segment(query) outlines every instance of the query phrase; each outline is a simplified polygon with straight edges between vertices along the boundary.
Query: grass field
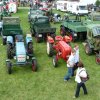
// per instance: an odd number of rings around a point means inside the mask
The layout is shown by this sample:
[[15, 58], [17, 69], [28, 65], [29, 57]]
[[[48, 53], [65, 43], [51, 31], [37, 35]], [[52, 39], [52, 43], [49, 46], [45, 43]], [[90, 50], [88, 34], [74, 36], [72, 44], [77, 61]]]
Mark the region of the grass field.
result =
[[[73, 100], [74, 92], [75, 94], [76, 83], [73, 78], [68, 82], [67, 83], [63, 81], [63, 77], [65, 76], [67, 69], [66, 64], [63, 60], [59, 60], [58, 64], [59, 63], [57, 68], [54, 68], [52, 64], [52, 58], [48, 57], [46, 53], [46, 43], [36, 43], [34, 38], [33, 37], [34, 44], [33, 42], [34, 46], [35, 55], [37, 59], [38, 63], [38, 71], [36, 72], [32, 72], [31, 67], [32, 66], [20, 67], [13, 67], [13, 72], [10, 76], [6, 71], [7, 69], [5, 65], [6, 55], [6, 46], [3, 46], [2, 43], [2, 39], [0, 36], [0, 100]], [[84, 46], [83, 48], [82, 42], [78, 42], [80, 49], [80, 56], [90, 76], [90, 79], [86, 84], [88, 92], [88, 95], [86, 96], [83, 95], [83, 91], [81, 89], [80, 96], [77, 100], [100, 100], [100, 66], [95, 63], [95, 55], [89, 56], [86, 55], [84, 51]], [[18, 16], [20, 17], [22, 29], [24, 30], [24, 34], [29, 33], [29, 24], [27, 19], [28, 11], [28, 10], [23, 9], [19, 9], [17, 13], [12, 16]], [[57, 26], [57, 34], [59, 34], [59, 28], [60, 24], [53, 24], [56, 28]]]

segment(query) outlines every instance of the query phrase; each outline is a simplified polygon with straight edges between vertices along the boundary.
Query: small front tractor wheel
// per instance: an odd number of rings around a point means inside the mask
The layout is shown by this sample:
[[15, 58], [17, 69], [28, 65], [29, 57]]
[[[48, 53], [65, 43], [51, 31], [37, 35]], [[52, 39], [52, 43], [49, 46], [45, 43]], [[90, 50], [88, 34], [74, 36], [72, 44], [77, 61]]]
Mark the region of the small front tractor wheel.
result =
[[53, 44], [52, 44], [48, 42], [47, 43], [47, 52], [48, 56], [51, 56], [49, 57], [53, 56]]
[[97, 64], [100, 65], [100, 55], [98, 54], [96, 54], [96, 58], [95, 59]]
[[6, 62], [7, 70], [8, 74], [11, 74], [12, 72], [12, 63], [9, 61]]
[[87, 55], [91, 55], [92, 54], [92, 50], [89, 45], [88, 42], [85, 46], [85, 51]]
[[53, 56], [53, 66], [56, 67], [57, 67], [57, 57], [55, 56]]
[[32, 71], [37, 71], [37, 63], [36, 59], [33, 59], [32, 62]]

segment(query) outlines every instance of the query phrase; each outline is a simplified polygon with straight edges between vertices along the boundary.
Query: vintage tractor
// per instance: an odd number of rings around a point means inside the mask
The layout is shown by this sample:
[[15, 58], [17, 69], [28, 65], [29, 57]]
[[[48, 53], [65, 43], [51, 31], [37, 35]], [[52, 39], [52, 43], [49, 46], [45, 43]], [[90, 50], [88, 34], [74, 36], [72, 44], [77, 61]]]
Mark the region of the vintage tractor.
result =
[[32, 36], [35, 36], [36, 40], [38, 43], [44, 40], [44, 41], [47, 40], [47, 36], [50, 36], [55, 37], [56, 33], [55, 35], [56, 32], [56, 28], [51, 26], [49, 20], [50, 19], [46, 16], [36, 15], [38, 16], [33, 16], [35, 17], [31, 20], [30, 24], [30, 28]]
[[[57, 65], [58, 60], [61, 58], [65, 60], [66, 62], [68, 58], [71, 53], [71, 48], [70, 43], [72, 39], [70, 37], [66, 36], [62, 37], [63, 36], [56, 36], [54, 40], [52, 37], [48, 36], [47, 39], [47, 52], [48, 56], [53, 56], [53, 64], [55, 68]], [[56, 51], [56, 57], [54, 54]]]
[[[24, 39], [22, 35], [15, 35], [15, 38], [12, 37], [14, 36], [7, 36], [7, 58], [9, 59], [6, 60], [6, 64], [8, 71], [9, 74], [13, 73], [12, 72], [12, 66], [18, 65], [22, 66], [20, 65], [26, 65], [31, 64], [32, 66], [32, 70], [35, 71], [37, 70], [37, 63], [36, 59], [33, 55], [33, 47], [32, 38], [30, 34], [27, 34], [26, 37], [26, 42], [24, 45]], [[13, 58], [17, 61], [16, 62], [9, 60], [11, 59]], [[25, 45], [26, 43], [26, 47]]]
[[85, 47], [85, 51], [87, 55], [91, 55], [94, 51], [96, 54], [96, 63], [99, 64], [100, 64], [100, 24], [89, 24], [91, 25], [87, 25], [87, 38]]
[[83, 25], [83, 22], [81, 20], [81, 16], [77, 15], [78, 16], [75, 16], [71, 14], [70, 15], [68, 14], [67, 13], [65, 17], [64, 15], [64, 19], [65, 19], [61, 25], [60, 28], [60, 33], [62, 36], [67, 35], [72, 37], [72, 41], [74, 42], [78, 40], [85, 40], [86, 38], [86, 25]]

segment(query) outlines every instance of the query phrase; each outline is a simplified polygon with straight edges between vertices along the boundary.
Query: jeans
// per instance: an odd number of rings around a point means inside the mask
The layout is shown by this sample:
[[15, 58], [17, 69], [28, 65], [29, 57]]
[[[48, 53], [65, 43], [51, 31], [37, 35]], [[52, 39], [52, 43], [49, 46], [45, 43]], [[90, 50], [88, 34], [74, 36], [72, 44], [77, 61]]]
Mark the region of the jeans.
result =
[[80, 92], [80, 88], [82, 87], [85, 95], [86, 93], [87, 95], [87, 90], [85, 84], [81, 82], [82, 83], [77, 83], [76, 94], [75, 92], [75, 97], [78, 97]]
[[79, 62], [75, 63], [74, 68], [73, 66], [72, 76], [74, 76], [74, 71], [79, 67], [77, 65], [78, 63]]
[[73, 69], [73, 67], [68, 67], [68, 71], [65, 77], [64, 76], [64, 80], [69, 80], [72, 75]]

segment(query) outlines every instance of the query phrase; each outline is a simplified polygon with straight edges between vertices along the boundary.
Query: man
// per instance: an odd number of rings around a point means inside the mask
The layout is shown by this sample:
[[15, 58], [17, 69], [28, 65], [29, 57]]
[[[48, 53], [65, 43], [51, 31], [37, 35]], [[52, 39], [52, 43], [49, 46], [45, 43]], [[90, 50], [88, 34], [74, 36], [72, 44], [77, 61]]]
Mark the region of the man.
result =
[[78, 68], [77, 64], [79, 63], [79, 48], [78, 44], [75, 44], [74, 48], [75, 52], [75, 64], [73, 68], [72, 76], [74, 76], [74, 71]]
[[72, 50], [71, 54], [68, 59], [67, 62], [68, 71], [66, 76], [64, 77], [64, 81], [68, 81], [72, 75], [73, 69], [75, 62], [75, 50]]

